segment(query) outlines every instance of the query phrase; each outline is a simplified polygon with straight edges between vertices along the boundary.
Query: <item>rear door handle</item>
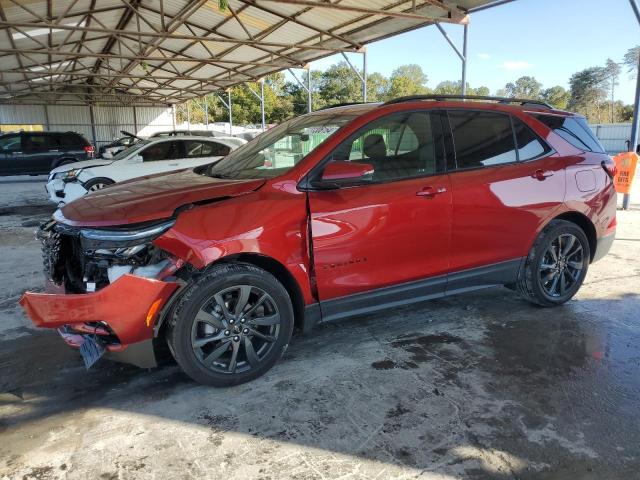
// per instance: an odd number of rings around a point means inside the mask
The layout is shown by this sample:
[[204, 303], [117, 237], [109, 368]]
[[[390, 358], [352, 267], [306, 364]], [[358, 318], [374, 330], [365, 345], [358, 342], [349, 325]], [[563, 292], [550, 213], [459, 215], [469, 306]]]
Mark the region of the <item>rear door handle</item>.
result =
[[49, 152], [59, 152], [59, 150], [57, 149], [50, 149]]
[[177, 166], [180, 164], [176, 163], [171, 163], [167, 165], [171, 166]]
[[552, 171], [548, 171], [540, 169], [537, 169], [532, 175], [532, 177], [540, 181], [544, 181], [547, 178], [553, 176], [554, 172]]
[[445, 193], [447, 191], [446, 187], [441, 187], [435, 188], [431, 186], [426, 186], [428, 187], [425, 187], [421, 190], [415, 193], [418, 197], [419, 196], [427, 198], [432, 198], [439, 194]]

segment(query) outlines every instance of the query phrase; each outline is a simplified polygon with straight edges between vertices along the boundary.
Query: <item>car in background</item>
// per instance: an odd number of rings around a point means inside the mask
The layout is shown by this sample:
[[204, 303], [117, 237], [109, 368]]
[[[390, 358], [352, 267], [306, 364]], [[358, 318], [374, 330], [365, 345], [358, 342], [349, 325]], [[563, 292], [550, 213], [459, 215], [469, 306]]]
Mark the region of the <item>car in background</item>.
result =
[[208, 130], [173, 130], [171, 131], [167, 131], [157, 132], [151, 135], [149, 138], [165, 137], [178, 136], [192, 136], [209, 137], [213, 137], [224, 136], [224, 134]]
[[98, 156], [102, 158], [112, 158], [113, 156], [131, 146], [138, 141], [142, 140], [141, 138], [135, 135], [125, 131], [120, 132], [125, 136], [118, 138], [114, 139], [111, 143], [99, 147]]
[[36, 175], [47, 174], [55, 168], [94, 158], [95, 149], [87, 139], [80, 134], [75, 132], [28, 132], [23, 131], [0, 135], [0, 175]]
[[[341, 319], [487, 287], [505, 285], [538, 306], [557, 307], [570, 300], [580, 289], [591, 263], [607, 255], [616, 235], [615, 166], [581, 116], [559, 110], [539, 101], [486, 97], [424, 96], [399, 98], [383, 104], [365, 104], [328, 108], [281, 123], [209, 167], [189, 169], [112, 187], [62, 207], [41, 229], [48, 293], [28, 292], [19, 301], [37, 326], [57, 329], [67, 343], [79, 349], [88, 366], [104, 354], [145, 368], [156, 365], [154, 348], [166, 341], [179, 366], [196, 381], [219, 387], [246, 382], [267, 372], [287, 350], [294, 326], [307, 333], [319, 322]], [[349, 341], [357, 349], [358, 338]]]
[[62, 166], [53, 170], [50, 174], [46, 188], [52, 202], [59, 204], [66, 204], [92, 191], [100, 190], [111, 184], [145, 176], [208, 164], [216, 161], [238, 148], [237, 139], [230, 140], [207, 137], [187, 137], [181, 138], [170, 137], [140, 140], [111, 159], [98, 159]]

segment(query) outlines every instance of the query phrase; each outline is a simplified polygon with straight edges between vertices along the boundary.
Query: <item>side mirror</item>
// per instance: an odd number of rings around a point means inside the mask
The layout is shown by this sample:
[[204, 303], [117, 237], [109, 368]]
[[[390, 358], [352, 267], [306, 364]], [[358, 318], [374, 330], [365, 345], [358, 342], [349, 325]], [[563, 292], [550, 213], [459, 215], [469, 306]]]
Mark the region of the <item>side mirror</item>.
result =
[[128, 160], [128, 162], [133, 163], [142, 163], [143, 161], [143, 157], [139, 154], [132, 157]]
[[325, 168], [321, 178], [323, 182], [356, 183], [360, 181], [370, 181], [375, 169], [372, 164], [346, 161], [331, 161]]

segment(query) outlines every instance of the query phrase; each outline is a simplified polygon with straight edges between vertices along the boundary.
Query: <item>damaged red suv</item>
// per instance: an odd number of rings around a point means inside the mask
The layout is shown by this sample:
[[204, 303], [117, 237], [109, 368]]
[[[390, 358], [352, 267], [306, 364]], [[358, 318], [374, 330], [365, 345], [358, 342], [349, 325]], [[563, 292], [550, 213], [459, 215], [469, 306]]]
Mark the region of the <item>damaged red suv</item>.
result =
[[166, 341], [179, 366], [195, 380], [218, 387], [252, 380], [268, 371], [284, 353], [295, 326], [305, 333], [319, 323], [489, 286], [506, 285], [534, 303], [549, 307], [566, 303], [582, 285], [590, 263], [604, 256], [613, 242], [616, 224], [616, 197], [612, 183], [615, 168], [582, 117], [530, 100], [417, 96], [379, 104], [348, 105], [322, 110], [287, 121], [254, 139], [214, 165], [119, 184], [65, 205], [41, 230], [47, 279], [46, 293], [25, 293], [20, 302], [37, 327], [57, 328], [67, 343], [80, 349], [88, 366], [103, 355], [145, 367], [155, 366], [154, 348]]

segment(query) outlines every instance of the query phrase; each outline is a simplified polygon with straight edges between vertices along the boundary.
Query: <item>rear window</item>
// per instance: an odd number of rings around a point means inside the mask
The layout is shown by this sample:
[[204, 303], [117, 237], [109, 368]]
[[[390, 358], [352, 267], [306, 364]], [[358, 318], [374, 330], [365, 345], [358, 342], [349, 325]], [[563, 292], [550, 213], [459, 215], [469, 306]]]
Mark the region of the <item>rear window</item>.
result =
[[569, 143], [580, 150], [590, 151], [600, 153], [605, 153], [604, 149], [600, 144], [583, 117], [567, 117], [539, 114], [533, 116], [543, 123]]
[[508, 115], [482, 111], [462, 111], [450, 110], [448, 114], [454, 141], [458, 169], [475, 168], [516, 162], [517, 158], [511, 121]]

